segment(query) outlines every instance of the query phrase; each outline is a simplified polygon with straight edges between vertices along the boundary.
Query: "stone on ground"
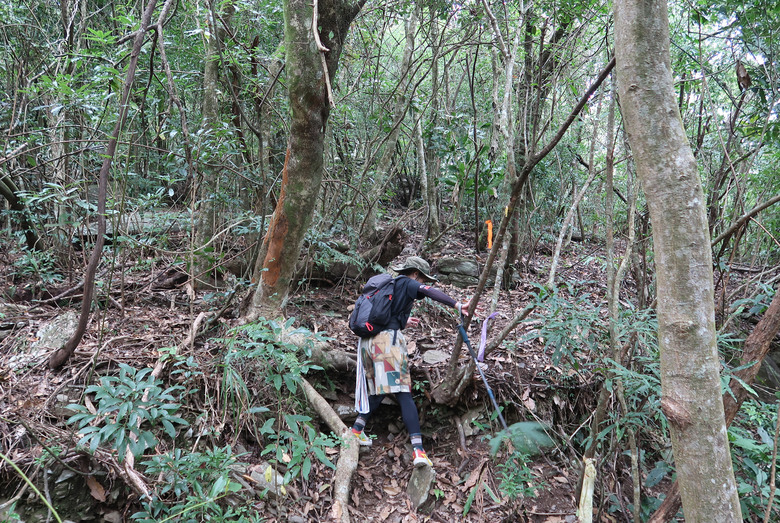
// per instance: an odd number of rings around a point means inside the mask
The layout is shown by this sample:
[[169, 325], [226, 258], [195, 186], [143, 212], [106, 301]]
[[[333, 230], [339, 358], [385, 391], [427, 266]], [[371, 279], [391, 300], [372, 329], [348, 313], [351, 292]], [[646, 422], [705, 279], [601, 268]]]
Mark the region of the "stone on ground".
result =
[[408, 484], [407, 491], [412, 505], [416, 511], [423, 511], [427, 508], [426, 503], [429, 499], [429, 494], [432, 487], [435, 482], [436, 474], [432, 467], [426, 466], [414, 468]]

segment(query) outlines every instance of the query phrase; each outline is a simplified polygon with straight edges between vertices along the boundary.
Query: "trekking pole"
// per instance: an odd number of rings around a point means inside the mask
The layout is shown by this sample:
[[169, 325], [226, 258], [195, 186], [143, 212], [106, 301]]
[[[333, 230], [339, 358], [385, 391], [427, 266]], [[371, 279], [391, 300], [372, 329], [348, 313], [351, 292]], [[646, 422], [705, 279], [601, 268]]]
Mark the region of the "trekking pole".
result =
[[489, 385], [483, 372], [477, 360], [477, 356], [470, 343], [463, 324], [464, 317], [461, 314], [461, 322], [458, 326], [459, 331], [462, 338], [465, 343], [486, 388], [491, 401], [495, 409], [499, 419], [505, 431], [508, 430], [506, 422], [500, 410], [492, 390]]

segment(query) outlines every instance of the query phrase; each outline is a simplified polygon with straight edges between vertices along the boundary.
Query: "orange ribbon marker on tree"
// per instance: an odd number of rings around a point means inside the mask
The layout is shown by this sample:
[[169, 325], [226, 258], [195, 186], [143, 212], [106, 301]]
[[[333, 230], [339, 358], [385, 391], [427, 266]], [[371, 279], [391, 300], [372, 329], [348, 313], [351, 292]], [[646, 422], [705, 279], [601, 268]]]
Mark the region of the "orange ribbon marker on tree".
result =
[[486, 223], [488, 227], [487, 246], [488, 250], [492, 249], [492, 248], [493, 225], [491, 220], [486, 220], [485, 223]]

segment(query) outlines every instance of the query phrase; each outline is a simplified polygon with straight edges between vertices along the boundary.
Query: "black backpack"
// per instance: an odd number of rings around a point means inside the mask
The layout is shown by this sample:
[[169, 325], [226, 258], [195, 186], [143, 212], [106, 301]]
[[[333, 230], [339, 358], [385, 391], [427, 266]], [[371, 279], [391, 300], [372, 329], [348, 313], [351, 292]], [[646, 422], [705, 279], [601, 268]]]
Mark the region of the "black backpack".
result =
[[389, 325], [391, 321], [391, 310], [394, 288], [394, 279], [388, 274], [380, 274], [370, 278], [363, 288], [361, 296], [357, 300], [353, 311], [349, 319], [349, 327], [354, 333], [362, 338], [375, 336]]

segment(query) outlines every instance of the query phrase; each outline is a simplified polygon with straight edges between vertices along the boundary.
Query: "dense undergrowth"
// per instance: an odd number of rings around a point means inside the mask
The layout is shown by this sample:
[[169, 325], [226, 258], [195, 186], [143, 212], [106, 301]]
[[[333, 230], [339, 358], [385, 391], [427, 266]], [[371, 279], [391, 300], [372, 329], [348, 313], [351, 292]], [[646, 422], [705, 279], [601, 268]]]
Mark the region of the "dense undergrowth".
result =
[[[314, 510], [315, 501], [327, 506], [329, 479], [341, 442], [316, 417], [301, 395], [300, 378], [309, 377], [330, 400], [349, 395], [348, 377], [334, 375], [311, 363], [311, 344], [321, 342], [348, 348], [350, 342], [339, 329], [341, 318], [332, 308], [313, 308], [311, 294], [318, 290], [310, 285], [290, 307], [308, 314], [305, 322], [289, 319], [285, 324], [263, 321], [242, 326], [229, 320], [200, 336], [196, 352], [175, 344], [159, 345], [142, 357], [108, 353], [102, 362], [99, 353], [80, 361], [90, 369], [71, 384], [81, 391], [66, 407], [70, 414], [57, 425], [46, 409], [16, 408], [6, 399], [3, 405], [4, 442], [3, 498], [13, 500], [22, 487], [29, 493], [4, 507], [5, 521], [16, 521], [30, 507], [48, 500], [43, 488], [25, 488], [18, 478], [25, 477], [40, 485], [41, 471], [70, 465], [88, 474], [111, 471], [106, 461], [130, 462], [150, 486], [148, 496], [135, 497], [116, 472], [105, 475], [122, 494], [114, 502], [134, 521], [284, 521], [294, 516], [327, 521], [327, 510]], [[552, 291], [538, 284], [528, 285], [509, 301], [537, 302], [537, 309], [503, 345], [486, 371], [514, 432], [502, 433], [478, 382], [456, 408], [437, 406], [426, 398], [430, 368], [415, 391], [431, 431], [427, 436], [443, 446], [451, 419], [476, 406], [484, 414], [464, 423], [481, 443], [486, 465], [443, 477], [432, 491], [437, 508], [451, 502], [461, 517], [480, 519], [491, 513], [507, 519], [557, 500], [560, 513], [573, 514], [579, 463], [588, 446], [594, 445], [599, 472], [596, 507], [605, 513], [630, 515], [633, 511], [630, 493], [637, 476], [641, 484], [641, 513], [643, 520], [656, 509], [675, 474], [666, 424], [660, 405], [660, 386], [654, 314], [623, 307], [614, 330], [627, 352], [621, 364], [613, 359], [597, 266], [582, 265], [582, 270]], [[777, 497], [772, 459], [776, 459], [777, 415], [769, 390], [746, 402], [729, 432], [745, 520], [762, 521], [771, 497]], [[31, 283], [53, 293], [52, 283], [62, 281], [62, 268], [45, 254], [7, 249], [6, 294]], [[720, 333], [724, 391], [737, 362], [740, 343], [750, 325], [732, 321], [743, 329]], [[732, 310], [735, 319], [759, 316], [773, 295], [766, 288], [738, 302]], [[5, 391], [10, 399], [26, 379], [46, 373], [42, 361], [33, 362], [5, 377]], [[5, 360], [25, 350], [24, 329], [2, 341]], [[608, 400], [603, 421], [595, 429], [590, 425], [603, 386]], [[21, 426], [19, 418], [42, 422], [17, 441], [8, 435]], [[198, 306], [219, 309], [230, 292], [213, 292]], [[628, 432], [636, 435], [638, 475], [632, 474]], [[441, 469], [456, 471], [457, 451], [441, 457]], [[441, 344], [443, 335], [429, 329], [421, 342]], [[581, 263], [586, 251], [573, 244], [567, 256]], [[103, 299], [105, 327], [116, 328], [109, 318], [110, 300]], [[310, 343], [281, 341], [292, 330]], [[294, 326], [302, 324], [327, 326], [322, 333]], [[780, 503], [774, 502], [769, 518], [780, 518]], [[438, 314], [435, 308], [421, 308], [422, 317]], [[352, 300], [348, 294], [336, 300], [344, 307]], [[58, 426], [59, 432], [46, 433], [48, 425]], [[151, 369], [158, 363], [163, 371], [156, 376]], [[404, 451], [389, 439], [386, 446]], [[382, 474], [392, 478], [394, 465]], [[366, 509], [364, 494], [359, 509]]]

